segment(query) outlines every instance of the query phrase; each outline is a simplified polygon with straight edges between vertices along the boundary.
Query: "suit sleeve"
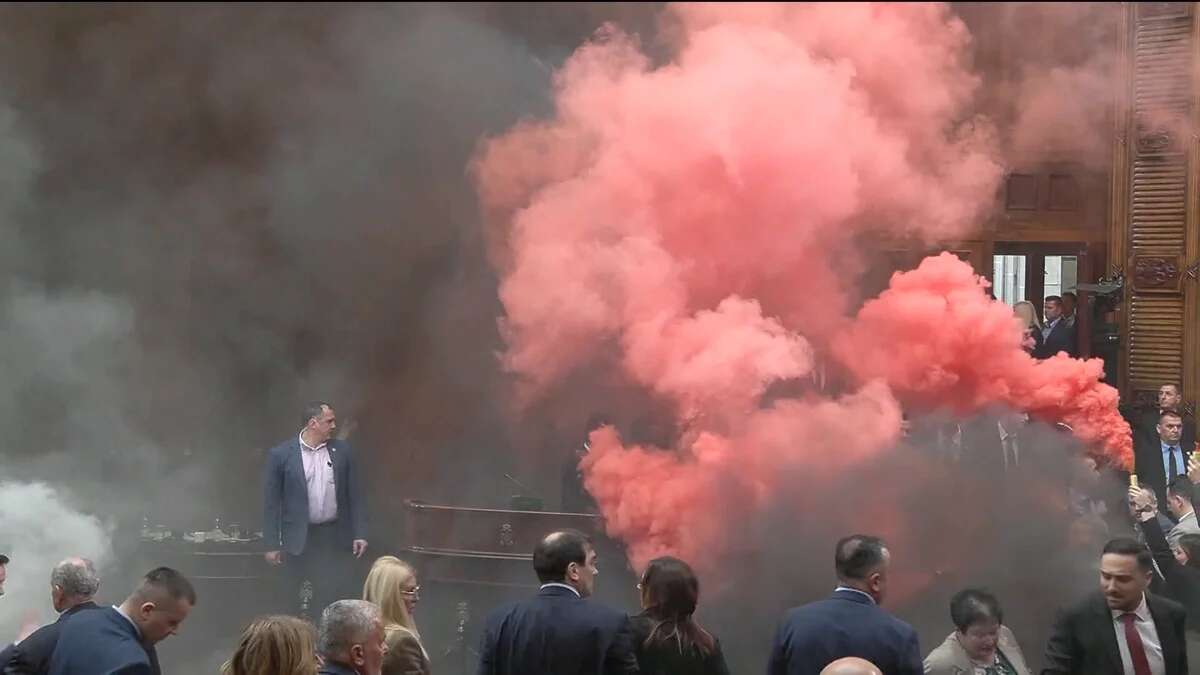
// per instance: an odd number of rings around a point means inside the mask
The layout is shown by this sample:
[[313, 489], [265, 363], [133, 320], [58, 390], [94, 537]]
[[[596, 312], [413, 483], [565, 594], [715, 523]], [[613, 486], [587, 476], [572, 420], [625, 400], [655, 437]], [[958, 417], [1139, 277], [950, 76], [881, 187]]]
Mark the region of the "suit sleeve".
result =
[[1139, 523], [1144, 534], [1148, 545], [1165, 579], [1170, 583], [1175, 583], [1178, 575], [1178, 563], [1171, 550], [1157, 517]]
[[923, 675], [924, 671], [924, 667], [919, 644], [919, 638], [915, 630], [911, 630], [906, 640], [900, 659], [900, 668], [899, 672], [905, 675]]
[[280, 534], [282, 505], [283, 467], [278, 464], [275, 452], [269, 451], [264, 472], [264, 499], [263, 542], [269, 551], [282, 550], [282, 543]]
[[632, 627], [628, 617], [622, 617], [621, 622], [606, 655], [605, 662], [605, 672], [609, 675], [631, 675], [640, 672], [633, 646]]
[[1055, 623], [1052, 634], [1047, 644], [1044, 665], [1040, 675], [1069, 675], [1076, 672], [1075, 655], [1071, 616], [1069, 612], [1061, 612]]
[[367, 540], [367, 513], [366, 495], [362, 483], [362, 473], [359, 468], [357, 453], [352, 448], [347, 465], [351, 519], [355, 539]]
[[781, 621], [777, 629], [773, 642], [767, 670], [767, 675], [788, 675], [788, 665], [785, 647], [786, 621]]
[[1180, 666], [1178, 672], [1183, 673], [1189, 673], [1188, 663], [1186, 627], [1186, 611], [1177, 611], [1175, 625], [1176, 638], [1179, 642]]
[[408, 634], [402, 634], [388, 643], [389, 651], [383, 662], [382, 675], [430, 675], [426, 660], [420, 644], [415, 636]]
[[109, 671], [104, 675], [153, 675], [153, 670], [149, 664], [145, 662], [129, 664]]

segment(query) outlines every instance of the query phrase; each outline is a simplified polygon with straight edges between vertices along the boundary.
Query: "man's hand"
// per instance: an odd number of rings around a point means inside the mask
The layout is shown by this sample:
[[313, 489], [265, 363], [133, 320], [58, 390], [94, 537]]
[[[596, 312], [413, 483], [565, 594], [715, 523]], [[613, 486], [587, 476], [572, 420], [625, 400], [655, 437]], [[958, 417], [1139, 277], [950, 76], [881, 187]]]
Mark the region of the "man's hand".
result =
[[361, 558], [367, 548], [368, 542], [365, 540], [357, 539], [353, 541], [353, 553], [356, 558]]
[[274, 566], [282, 565], [282, 551], [269, 551], [264, 554], [264, 557], [267, 563]]
[[1146, 520], [1150, 517], [1153, 517], [1154, 513], [1157, 509], [1157, 501], [1154, 492], [1140, 487], [1136, 487], [1130, 486], [1129, 491], [1130, 513], [1139, 520]]
[[1194, 484], [1200, 484], [1200, 456], [1194, 453], [1191, 456], [1188, 463], [1187, 474], [1190, 481]]

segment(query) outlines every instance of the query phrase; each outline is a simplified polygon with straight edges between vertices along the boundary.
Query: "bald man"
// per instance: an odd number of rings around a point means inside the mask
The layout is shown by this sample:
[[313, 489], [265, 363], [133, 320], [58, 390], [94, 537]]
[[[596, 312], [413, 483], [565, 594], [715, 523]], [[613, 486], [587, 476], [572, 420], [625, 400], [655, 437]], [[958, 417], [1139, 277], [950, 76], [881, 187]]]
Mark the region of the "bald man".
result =
[[855, 657], [846, 657], [835, 661], [826, 666], [820, 673], [820, 675], [882, 675], [882, 673], [878, 668], [868, 661]]

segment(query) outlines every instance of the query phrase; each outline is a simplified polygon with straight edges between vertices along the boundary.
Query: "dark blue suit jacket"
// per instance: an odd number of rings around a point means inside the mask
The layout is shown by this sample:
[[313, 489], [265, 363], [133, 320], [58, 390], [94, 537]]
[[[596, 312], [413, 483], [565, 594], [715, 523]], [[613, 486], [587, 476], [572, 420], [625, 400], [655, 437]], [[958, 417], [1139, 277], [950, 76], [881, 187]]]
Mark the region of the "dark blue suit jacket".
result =
[[[298, 436], [269, 450], [264, 475], [264, 502], [263, 541], [268, 550], [282, 550], [298, 556], [305, 548], [309, 519], [308, 497]], [[366, 539], [366, 505], [362, 487], [360, 471], [356, 468], [351, 447], [343, 441], [331, 440], [329, 444], [330, 458], [333, 464], [339, 533], [339, 539], [344, 539], [348, 552], [353, 539]]]
[[50, 675], [154, 675], [150, 652], [142, 644], [136, 629], [128, 620], [111, 607], [89, 611], [79, 612], [63, 622], [48, 671]]
[[851, 656], [865, 659], [873, 663], [886, 675], [919, 675], [923, 673], [923, 665], [916, 631], [909, 625], [886, 612], [865, 595], [852, 591], [838, 590], [829, 598], [790, 610], [784, 617], [776, 635], [768, 668], [769, 675], [818, 675], [825, 666], [838, 659]]
[[480, 652], [479, 675], [607, 675], [638, 673], [638, 668], [633, 649], [630, 622], [625, 614], [579, 597], [570, 589], [552, 586], [542, 589], [536, 597], [497, 609], [487, 619]]
[[1063, 350], [1073, 357], [1077, 355], [1076, 328], [1068, 325], [1065, 319], [1059, 319], [1042, 343], [1034, 353], [1035, 358], [1048, 359]]
[[5, 675], [27, 675], [46, 672], [63, 624], [72, 616], [79, 612], [100, 609], [95, 603], [88, 601], [75, 606], [63, 612], [56, 621], [39, 628], [19, 643], [0, 653], [0, 671]]

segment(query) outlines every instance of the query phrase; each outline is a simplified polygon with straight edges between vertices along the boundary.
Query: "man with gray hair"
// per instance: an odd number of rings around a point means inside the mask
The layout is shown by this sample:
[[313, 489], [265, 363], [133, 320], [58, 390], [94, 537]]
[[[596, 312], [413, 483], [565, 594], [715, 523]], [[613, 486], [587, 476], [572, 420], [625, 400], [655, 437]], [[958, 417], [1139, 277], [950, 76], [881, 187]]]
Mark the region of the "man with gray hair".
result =
[[50, 581], [52, 605], [60, 615], [57, 621], [39, 628], [19, 643], [0, 653], [0, 671], [5, 675], [47, 674], [51, 656], [57, 643], [62, 624], [71, 616], [79, 612], [99, 608], [92, 600], [99, 587], [100, 580], [92, 561], [85, 558], [73, 557], [62, 561], [53, 568]]
[[381, 612], [378, 606], [365, 600], [339, 600], [329, 605], [322, 613], [319, 629], [318, 651], [324, 662], [319, 675], [381, 675], [383, 660], [387, 650]]

